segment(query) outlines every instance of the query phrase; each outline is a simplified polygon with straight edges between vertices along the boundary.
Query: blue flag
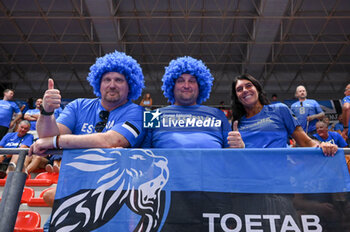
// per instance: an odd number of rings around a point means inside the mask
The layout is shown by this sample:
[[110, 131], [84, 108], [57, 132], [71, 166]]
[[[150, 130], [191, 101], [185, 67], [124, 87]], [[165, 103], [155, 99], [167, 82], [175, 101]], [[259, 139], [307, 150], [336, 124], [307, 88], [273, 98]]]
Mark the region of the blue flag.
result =
[[[328, 227], [335, 232], [338, 227], [343, 228], [347, 221], [330, 222], [328, 216], [315, 211], [315, 206], [325, 203], [333, 204], [334, 214], [345, 214], [349, 203], [350, 179], [342, 149], [333, 157], [324, 157], [320, 149], [310, 148], [285, 149], [180, 149], [176, 150], [160, 149], [107, 149], [65, 150], [62, 162], [50, 227], [50, 231], [245, 231], [249, 228], [266, 231], [317, 231]], [[343, 204], [338, 210], [333, 203]], [[312, 202], [314, 207], [308, 207]]]

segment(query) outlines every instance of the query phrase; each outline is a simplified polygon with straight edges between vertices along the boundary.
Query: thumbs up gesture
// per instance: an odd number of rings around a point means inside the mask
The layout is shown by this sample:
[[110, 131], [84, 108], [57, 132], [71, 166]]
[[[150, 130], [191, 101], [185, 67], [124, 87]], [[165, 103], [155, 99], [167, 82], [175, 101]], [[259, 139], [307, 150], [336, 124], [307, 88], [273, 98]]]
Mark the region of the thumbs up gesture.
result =
[[227, 140], [228, 140], [228, 145], [229, 143], [230, 148], [244, 148], [245, 146], [245, 145], [241, 137], [241, 135], [238, 130], [238, 122], [236, 119], [233, 124], [233, 131], [229, 132]]
[[45, 92], [43, 99], [43, 107], [46, 112], [52, 112], [56, 109], [60, 107], [61, 101], [61, 97], [60, 92], [58, 89], [54, 89], [54, 83], [53, 79], [49, 78], [48, 81], [48, 88]]

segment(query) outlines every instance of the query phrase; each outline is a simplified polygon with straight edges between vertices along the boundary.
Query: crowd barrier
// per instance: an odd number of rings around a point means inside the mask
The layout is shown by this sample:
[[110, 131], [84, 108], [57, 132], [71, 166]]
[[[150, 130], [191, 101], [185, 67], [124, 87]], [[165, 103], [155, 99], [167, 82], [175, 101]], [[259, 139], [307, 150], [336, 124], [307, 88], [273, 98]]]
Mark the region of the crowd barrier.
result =
[[[108, 231], [110, 227], [115, 231], [330, 231], [348, 231], [350, 227], [350, 176], [346, 166], [344, 154], [350, 154], [350, 149], [340, 149], [334, 157], [324, 157], [320, 149], [308, 148], [294, 148], [292, 149], [171, 149], [87, 149], [65, 150], [62, 162], [50, 229], [64, 231], [70, 229], [78, 231]], [[28, 149], [0, 149], [1, 154], [21, 154], [15, 171], [9, 173], [0, 207], [0, 228], [4, 231], [13, 231], [26, 175], [20, 171]]]

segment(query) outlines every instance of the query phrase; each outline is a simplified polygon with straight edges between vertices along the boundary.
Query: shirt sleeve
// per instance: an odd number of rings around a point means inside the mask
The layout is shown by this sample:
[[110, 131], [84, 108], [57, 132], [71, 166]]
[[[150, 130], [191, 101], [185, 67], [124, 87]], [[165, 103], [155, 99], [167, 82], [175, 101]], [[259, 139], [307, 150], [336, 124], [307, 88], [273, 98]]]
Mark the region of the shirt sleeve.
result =
[[350, 103], [350, 96], [347, 96], [343, 98], [342, 103], [342, 104], [349, 103]]
[[130, 107], [126, 114], [122, 114], [124, 115], [118, 121], [111, 129], [119, 133], [125, 137], [128, 141], [130, 143], [131, 147], [137, 147], [141, 146], [141, 143], [145, 135], [145, 132], [143, 128], [143, 113], [144, 109], [141, 107], [136, 106], [138, 107]]
[[317, 114], [324, 112], [323, 111], [318, 102], [316, 101], [314, 101], [314, 103]]
[[70, 129], [72, 131], [74, 131], [74, 129], [77, 119], [76, 112], [78, 112], [79, 111], [78, 106], [78, 101], [76, 100], [71, 102], [70, 102], [64, 109], [59, 116], [56, 121], [57, 122], [64, 125]]
[[300, 126], [300, 124], [296, 118], [293, 115], [292, 111], [285, 105], [281, 103], [282, 104], [278, 104], [278, 108], [280, 111], [280, 116], [284, 123], [285, 127], [286, 128], [289, 135], [291, 135], [294, 131], [297, 126]]
[[11, 102], [13, 107], [13, 111], [16, 113], [20, 113], [21, 111], [17, 104], [15, 102]]

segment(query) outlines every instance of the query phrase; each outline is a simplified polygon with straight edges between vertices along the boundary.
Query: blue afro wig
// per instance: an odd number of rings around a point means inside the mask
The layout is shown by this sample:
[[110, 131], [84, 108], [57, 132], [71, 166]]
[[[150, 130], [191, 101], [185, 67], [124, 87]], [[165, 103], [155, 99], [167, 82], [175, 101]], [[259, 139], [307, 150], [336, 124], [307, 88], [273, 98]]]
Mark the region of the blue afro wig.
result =
[[163, 83], [162, 88], [165, 97], [169, 99], [167, 100], [173, 104], [174, 104], [175, 100], [173, 91], [175, 84], [175, 80], [183, 74], [185, 73], [196, 77], [199, 88], [199, 94], [197, 100], [197, 104], [200, 104], [208, 99], [211, 91], [212, 83], [214, 79], [211, 74], [210, 71], [202, 61], [195, 59], [191, 57], [186, 56], [184, 57], [180, 57], [170, 62], [168, 67], [165, 68], [165, 73], [162, 79]]
[[115, 52], [104, 55], [103, 57], [97, 58], [96, 63], [91, 66], [87, 79], [94, 90], [94, 94], [98, 97], [101, 97], [100, 88], [101, 79], [103, 75], [108, 72], [116, 72], [120, 73], [124, 75], [127, 81], [129, 88], [128, 100], [136, 100], [141, 96], [142, 90], [144, 87], [144, 77], [140, 66], [136, 60], [122, 52], [115, 51]]

